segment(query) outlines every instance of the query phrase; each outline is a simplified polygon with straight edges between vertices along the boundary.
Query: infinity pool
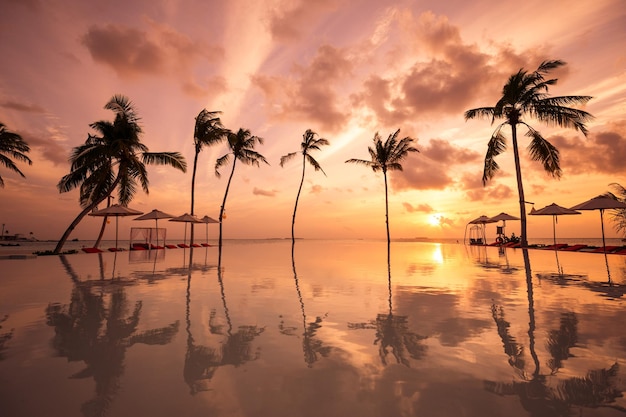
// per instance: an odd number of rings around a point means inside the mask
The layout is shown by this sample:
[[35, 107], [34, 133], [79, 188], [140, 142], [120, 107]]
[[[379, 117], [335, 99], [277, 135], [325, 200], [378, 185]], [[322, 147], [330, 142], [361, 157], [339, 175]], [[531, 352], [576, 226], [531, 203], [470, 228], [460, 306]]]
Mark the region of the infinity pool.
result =
[[228, 241], [218, 259], [218, 248], [211, 248], [67, 255], [0, 260], [0, 416], [30, 416], [360, 416], [610, 416], [626, 414], [624, 370], [626, 363], [626, 256], [559, 252], [416, 242], [393, 242], [388, 263], [386, 242], [298, 240], [293, 250], [290, 240]]

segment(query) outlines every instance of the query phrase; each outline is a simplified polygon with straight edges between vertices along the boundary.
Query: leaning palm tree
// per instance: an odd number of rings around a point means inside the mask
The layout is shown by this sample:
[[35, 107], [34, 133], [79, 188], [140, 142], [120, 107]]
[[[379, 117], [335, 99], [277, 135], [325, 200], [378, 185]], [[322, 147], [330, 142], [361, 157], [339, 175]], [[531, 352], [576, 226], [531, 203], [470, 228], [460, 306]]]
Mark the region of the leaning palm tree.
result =
[[[22, 162], [26, 162], [30, 165], [32, 165], [32, 160], [25, 154], [30, 151], [30, 147], [22, 138], [19, 134], [7, 130], [4, 124], [0, 122], [0, 164], [24, 178], [25, 176], [15, 163], [14, 160], [18, 160]], [[0, 175], [0, 187], [4, 189], [4, 181]]]
[[[208, 111], [204, 108], [198, 115], [195, 120], [194, 135], [194, 144], [195, 152], [193, 166], [191, 188], [191, 203], [190, 214], [194, 216], [195, 196], [195, 186], [197, 163], [199, 155], [203, 147], [215, 145], [220, 142], [225, 138], [227, 131], [222, 125], [220, 118], [217, 116], [222, 112], [216, 111]], [[191, 223], [190, 243], [194, 243], [194, 223]]]
[[382, 171], [384, 179], [385, 191], [385, 213], [387, 238], [388, 250], [390, 243], [388, 195], [387, 171], [399, 170], [402, 171], [402, 166], [400, 162], [407, 157], [409, 152], [420, 152], [416, 148], [411, 145], [414, 140], [410, 137], [406, 137], [398, 141], [397, 139], [400, 129], [389, 135], [388, 139], [383, 143], [378, 133], [373, 137], [374, 147], [368, 147], [371, 159], [370, 161], [358, 159], [348, 159], [345, 163], [354, 163], [370, 167], [375, 172]]
[[534, 72], [529, 73], [522, 68], [517, 73], [510, 76], [502, 91], [502, 96], [494, 107], [485, 107], [472, 109], [465, 112], [465, 120], [489, 116], [493, 124], [496, 119], [504, 119], [502, 123], [498, 125], [489, 142], [484, 164], [483, 185], [493, 178], [499, 168], [494, 158], [506, 149], [506, 141], [501, 129], [507, 124], [511, 126], [514, 158], [519, 198], [521, 229], [521, 246], [527, 247], [527, 234], [525, 201], [518, 148], [517, 125], [522, 124], [528, 128], [526, 135], [532, 139], [529, 148], [531, 159], [542, 163], [545, 171], [558, 179], [561, 175], [559, 151], [538, 132], [522, 119], [525, 115], [554, 126], [573, 128], [587, 135], [586, 122], [592, 119], [592, 115], [584, 111], [566, 106], [572, 104], [585, 104], [593, 97], [587, 96], [567, 96], [549, 97], [548, 92], [549, 87], [556, 84], [557, 79], [546, 79], [545, 74], [566, 64], [560, 60], [543, 61]]
[[263, 144], [263, 138], [251, 135], [251, 132], [247, 129], [240, 128], [236, 133], [229, 131], [226, 136], [229, 149], [228, 153], [217, 159], [215, 166], [215, 173], [218, 178], [222, 176], [220, 175], [219, 168], [228, 163], [232, 154], [233, 160], [232, 169], [226, 187], [222, 204], [220, 209], [219, 222], [219, 246], [221, 254], [222, 240], [222, 228], [225, 206], [231, 182], [235, 169], [236, 163], [238, 160], [245, 164], [259, 166], [261, 161], [269, 165], [265, 157], [254, 150], [255, 143]]
[[[305, 170], [307, 161], [311, 164], [316, 171], [321, 171], [326, 175], [318, 162], [308, 153], [313, 150], [320, 150], [320, 146], [329, 145], [329, 141], [323, 138], [316, 138], [317, 134], [308, 128], [303, 136], [303, 140], [301, 143], [301, 153], [303, 156], [303, 164], [301, 180], [295, 202], [292, 220], [292, 226], [291, 230], [292, 238], [292, 242], [295, 242], [295, 230], [294, 232], [296, 215], [299, 199], [305, 176]], [[297, 155], [298, 152], [293, 152], [280, 157], [280, 166], [283, 167], [285, 163]]]
[[184, 157], [178, 152], [149, 152], [148, 147], [139, 141], [142, 129], [132, 103], [124, 96], [116, 95], [105, 105], [105, 109], [112, 110], [115, 114], [115, 121], [97, 121], [89, 126], [101, 135], [89, 135], [85, 143], [74, 148], [70, 157], [71, 167], [70, 173], [64, 176], [56, 186], [62, 194], [76, 188], [80, 189], [79, 202], [83, 209], [70, 225], [59, 241], [54, 251], [55, 255], [59, 253], [70, 234], [83, 218], [117, 189], [119, 203], [126, 206], [136, 194], [138, 181], [146, 195], [149, 191], [146, 164], [169, 165], [186, 173], [186, 163]]

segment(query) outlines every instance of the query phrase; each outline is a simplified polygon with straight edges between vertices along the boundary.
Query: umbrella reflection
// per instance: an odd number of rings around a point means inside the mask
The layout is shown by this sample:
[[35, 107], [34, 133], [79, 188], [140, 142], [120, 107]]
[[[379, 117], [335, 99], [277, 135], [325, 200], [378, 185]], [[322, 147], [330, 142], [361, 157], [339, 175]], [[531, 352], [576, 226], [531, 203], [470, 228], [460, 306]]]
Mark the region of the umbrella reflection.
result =
[[529, 350], [535, 367], [529, 374], [525, 368], [524, 349], [509, 333], [510, 324], [506, 321], [503, 307], [492, 305], [492, 314], [504, 347], [505, 352], [509, 358], [509, 363], [520, 377], [522, 381], [505, 382], [485, 381], [484, 386], [487, 391], [503, 396], [512, 395], [518, 396], [523, 407], [532, 416], [571, 416], [573, 411], [571, 407], [582, 407], [591, 408], [606, 407], [626, 412], [625, 408], [615, 404], [616, 399], [622, 397], [622, 393], [618, 388], [619, 365], [616, 363], [607, 368], [588, 371], [584, 377], [570, 377], [553, 383], [548, 379], [555, 376], [564, 366], [564, 362], [572, 356], [570, 349], [577, 346], [578, 338], [578, 319], [574, 312], [562, 312], [559, 328], [548, 332], [547, 350], [552, 358], [546, 362], [551, 371], [548, 375], [541, 373], [540, 362], [535, 347], [535, 332], [536, 328], [532, 276], [527, 249], [523, 249], [528, 299], [529, 331]]
[[[104, 286], [93, 284], [101, 281], [80, 281], [71, 266], [67, 258], [62, 255], [62, 260], [74, 284], [70, 304], [50, 303], [46, 309], [47, 324], [55, 328], [55, 335], [52, 344], [58, 355], [72, 361], [83, 361], [86, 367], [73, 374], [71, 378], [93, 378], [96, 384], [95, 398], [84, 403], [81, 409], [84, 416], [96, 416], [105, 415], [120, 387], [120, 380], [123, 374], [126, 350], [136, 344], [161, 345], [169, 343], [177, 333], [179, 324], [177, 321], [166, 326], [141, 332], [137, 330], [139, 324], [142, 307], [142, 301], [137, 301], [131, 306], [127, 298], [124, 286], [112, 284], [106, 287], [107, 291], [103, 291]], [[96, 293], [92, 288], [100, 288]]]
[[389, 311], [377, 315], [376, 319], [366, 323], [348, 323], [348, 329], [376, 329], [376, 334], [375, 345], [379, 345], [379, 354], [381, 361], [384, 366], [388, 365], [387, 356], [391, 352], [397, 364], [401, 364], [410, 368], [410, 359], [418, 360], [423, 358], [426, 354], [427, 346], [422, 342], [428, 337], [416, 334], [410, 330], [408, 322], [408, 316], [393, 315], [391, 270], [390, 261], [390, 251], [388, 247], [387, 269], [388, 275], [388, 301]]

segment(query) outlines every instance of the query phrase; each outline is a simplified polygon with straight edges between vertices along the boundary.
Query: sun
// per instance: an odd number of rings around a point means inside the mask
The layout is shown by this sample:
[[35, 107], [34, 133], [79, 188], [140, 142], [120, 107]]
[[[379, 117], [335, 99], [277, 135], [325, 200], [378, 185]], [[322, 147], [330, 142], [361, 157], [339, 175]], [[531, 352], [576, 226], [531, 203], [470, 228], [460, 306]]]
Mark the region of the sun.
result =
[[427, 219], [428, 224], [432, 226], [439, 226], [441, 225], [441, 221], [443, 217], [443, 214], [439, 213], [432, 213], [434, 214], [430, 214]]

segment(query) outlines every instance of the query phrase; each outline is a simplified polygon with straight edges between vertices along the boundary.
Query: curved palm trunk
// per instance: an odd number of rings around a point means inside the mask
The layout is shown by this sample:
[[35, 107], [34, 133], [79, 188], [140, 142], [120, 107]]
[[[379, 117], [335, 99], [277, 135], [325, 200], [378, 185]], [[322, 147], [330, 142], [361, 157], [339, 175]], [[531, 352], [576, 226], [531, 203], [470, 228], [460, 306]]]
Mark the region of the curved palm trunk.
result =
[[386, 170], [383, 170], [384, 179], [385, 187], [385, 214], [386, 224], [387, 242], [387, 246], [388, 258], [389, 260], [390, 250], [390, 232], [389, 228], [388, 197], [388, 188]]
[[306, 160], [306, 155], [304, 155], [303, 158], [303, 165], [302, 176], [295, 202], [293, 215], [292, 220], [292, 229], [291, 227], [292, 240], [295, 244], [295, 225], [297, 208], [299, 199], [305, 176]]
[[222, 237], [223, 214], [225, 209], [225, 206], [229, 189], [234, 172], [237, 159], [234, 158], [232, 170], [230, 175], [228, 181], [223, 200], [220, 210], [219, 221], [220, 219], [219, 228], [219, 259], [221, 260]]
[[101, 198], [97, 199], [79, 213], [79, 214], [69, 226], [57, 244], [52, 254], [59, 254], [65, 243], [69, 237], [71, 233], [84, 217], [113, 192], [117, 186], [120, 180], [119, 175], [114, 182], [112, 186], [110, 191]]
[[521, 231], [521, 247], [528, 247], [527, 232], [527, 224], [524, 193], [522, 179], [521, 168], [518, 148], [516, 123], [511, 123], [512, 131], [512, 140], [517, 182], [519, 199]]
[[[95, 248], [98, 248], [101, 242], [104, 232], [106, 228], [106, 225], [108, 221], [108, 216], [104, 216], [101, 228], [97, 239], [94, 245]], [[110, 202], [112, 197], [109, 195], [107, 198], [107, 207], [110, 207]]]
[[[194, 159], [192, 176], [191, 185], [191, 202], [190, 213], [193, 217], [194, 214], [195, 196], [195, 184], [197, 165], [198, 158], [199, 154], [199, 150], [197, 146], [196, 147]], [[192, 221], [190, 228], [191, 229], [190, 234], [190, 247], [194, 242], [194, 224]]]

